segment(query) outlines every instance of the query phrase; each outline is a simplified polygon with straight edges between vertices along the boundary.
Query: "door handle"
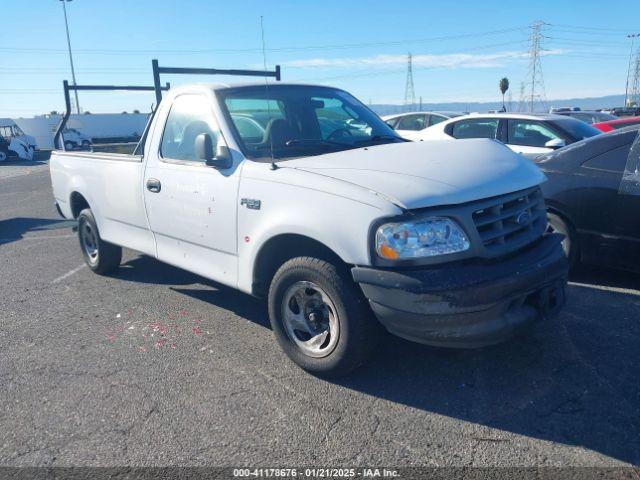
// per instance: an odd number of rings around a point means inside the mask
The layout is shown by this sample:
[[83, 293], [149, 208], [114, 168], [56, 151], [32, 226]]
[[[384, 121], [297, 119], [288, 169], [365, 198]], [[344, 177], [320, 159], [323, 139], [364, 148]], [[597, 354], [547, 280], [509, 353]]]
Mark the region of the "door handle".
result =
[[146, 188], [151, 192], [155, 193], [159, 193], [161, 190], [161, 182], [157, 179], [153, 178], [149, 178], [146, 183]]

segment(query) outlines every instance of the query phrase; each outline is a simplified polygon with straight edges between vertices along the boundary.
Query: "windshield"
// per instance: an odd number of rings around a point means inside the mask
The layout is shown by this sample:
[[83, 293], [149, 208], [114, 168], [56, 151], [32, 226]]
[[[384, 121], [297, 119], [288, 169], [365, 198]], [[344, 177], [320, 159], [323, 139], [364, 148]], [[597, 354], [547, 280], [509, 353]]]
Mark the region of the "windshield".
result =
[[234, 134], [246, 158], [260, 160], [282, 159], [315, 155], [386, 143], [405, 142], [376, 115], [351, 95], [341, 90], [326, 87], [285, 85], [270, 85], [233, 88], [217, 91], [220, 101], [235, 130]]
[[584, 122], [571, 118], [565, 118], [563, 119], [555, 120], [554, 123], [563, 130], [573, 137], [576, 141], [595, 136], [602, 133], [601, 131]]

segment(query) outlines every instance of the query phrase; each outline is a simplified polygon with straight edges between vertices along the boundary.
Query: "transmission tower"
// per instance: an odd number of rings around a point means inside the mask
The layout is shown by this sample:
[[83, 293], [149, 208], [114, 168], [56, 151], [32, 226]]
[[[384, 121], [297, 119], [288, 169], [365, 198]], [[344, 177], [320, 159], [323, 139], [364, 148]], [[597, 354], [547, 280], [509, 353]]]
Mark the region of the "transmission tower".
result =
[[640, 49], [638, 49], [635, 58], [633, 70], [633, 77], [631, 85], [631, 89], [629, 99], [629, 103], [634, 106], [640, 105]]
[[530, 26], [531, 32], [529, 36], [529, 64], [525, 82], [525, 87], [520, 99], [519, 111], [525, 111], [534, 112], [537, 101], [544, 107], [546, 102], [545, 86], [542, 72], [541, 57], [543, 51], [542, 42], [544, 35], [541, 33], [545, 23], [541, 21], [537, 21]]
[[416, 100], [413, 77], [412, 62], [412, 56], [410, 52], [408, 55], [408, 61], [406, 82], [405, 91], [405, 96], [404, 105], [412, 108], [415, 106]]

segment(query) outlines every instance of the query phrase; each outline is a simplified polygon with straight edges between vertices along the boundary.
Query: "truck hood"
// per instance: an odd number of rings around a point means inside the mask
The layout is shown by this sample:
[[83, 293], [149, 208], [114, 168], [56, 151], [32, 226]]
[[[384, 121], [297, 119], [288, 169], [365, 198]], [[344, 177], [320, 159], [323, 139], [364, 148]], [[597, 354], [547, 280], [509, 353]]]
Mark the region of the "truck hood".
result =
[[394, 143], [281, 162], [283, 166], [321, 175], [356, 185], [386, 198], [402, 208], [409, 209], [458, 204], [508, 193], [531, 187], [544, 182], [546, 177], [535, 165], [497, 141], [485, 139], [471, 139], [467, 140]]

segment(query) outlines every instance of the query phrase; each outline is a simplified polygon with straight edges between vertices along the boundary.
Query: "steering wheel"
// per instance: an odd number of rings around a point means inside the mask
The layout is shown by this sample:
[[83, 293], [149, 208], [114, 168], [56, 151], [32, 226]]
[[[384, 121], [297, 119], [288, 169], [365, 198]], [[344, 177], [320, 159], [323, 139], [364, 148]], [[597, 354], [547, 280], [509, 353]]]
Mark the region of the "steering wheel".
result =
[[353, 137], [353, 133], [347, 128], [339, 128], [335, 130], [332, 133], [327, 136], [327, 140], [331, 140], [339, 138], [352, 137]]

